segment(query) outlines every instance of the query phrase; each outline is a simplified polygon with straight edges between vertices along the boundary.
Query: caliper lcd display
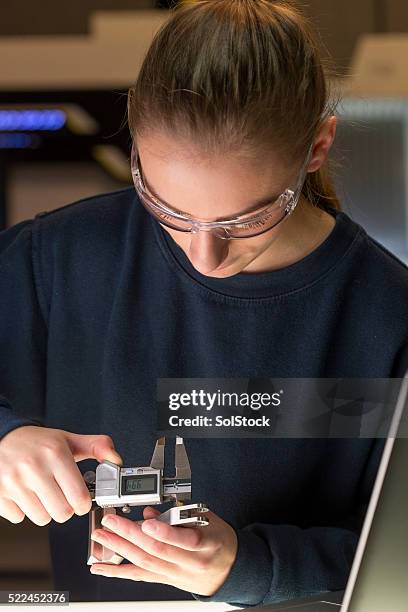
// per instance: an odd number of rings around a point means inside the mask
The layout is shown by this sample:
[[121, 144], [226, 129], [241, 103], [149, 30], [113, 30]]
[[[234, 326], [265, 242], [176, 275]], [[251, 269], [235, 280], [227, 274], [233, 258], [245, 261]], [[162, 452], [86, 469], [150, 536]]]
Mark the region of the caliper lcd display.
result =
[[157, 475], [151, 475], [147, 474], [145, 475], [138, 475], [122, 476], [121, 487], [121, 494], [124, 495], [151, 494], [157, 493]]

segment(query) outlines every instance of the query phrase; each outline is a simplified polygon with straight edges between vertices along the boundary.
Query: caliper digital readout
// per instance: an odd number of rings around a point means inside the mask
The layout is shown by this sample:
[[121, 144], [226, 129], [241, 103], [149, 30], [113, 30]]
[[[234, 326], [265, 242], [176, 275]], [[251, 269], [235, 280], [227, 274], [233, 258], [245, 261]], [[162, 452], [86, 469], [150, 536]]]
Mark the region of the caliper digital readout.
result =
[[121, 495], [126, 495], [155, 494], [157, 490], [158, 484], [158, 479], [157, 475], [122, 475], [121, 480]]
[[151, 505], [163, 503], [163, 480], [161, 470], [147, 466], [146, 467], [124, 468], [108, 461], [105, 461], [98, 465], [96, 470], [95, 499], [98, 505], [102, 507], [120, 507], [125, 508], [137, 505]]

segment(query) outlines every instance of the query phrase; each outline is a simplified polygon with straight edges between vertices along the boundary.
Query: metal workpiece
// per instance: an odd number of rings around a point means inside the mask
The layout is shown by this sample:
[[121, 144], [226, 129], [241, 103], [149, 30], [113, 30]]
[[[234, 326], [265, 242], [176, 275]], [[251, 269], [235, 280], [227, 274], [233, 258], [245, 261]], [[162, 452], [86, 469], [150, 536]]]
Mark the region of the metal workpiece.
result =
[[92, 532], [96, 529], [104, 529], [108, 531], [110, 530], [106, 527], [102, 526], [101, 521], [103, 517], [109, 514], [116, 514], [116, 508], [106, 508], [94, 507], [89, 514], [89, 527], [88, 550], [88, 557], [87, 564], [91, 565], [98, 562], [103, 563], [113, 564], [117, 565], [121, 563], [123, 559], [120, 555], [99, 543], [91, 539]]
[[209, 524], [208, 518], [199, 515], [203, 513], [208, 512], [208, 508], [203, 504], [197, 503], [199, 504], [183, 505], [175, 506], [160, 515], [157, 520], [173, 525], [205, 526]]
[[109, 530], [100, 523], [106, 514], [115, 514], [119, 511], [129, 513], [132, 507], [162, 504], [171, 501], [175, 506], [159, 515], [158, 520], [176, 526], [198, 527], [208, 525], [209, 520], [201, 515], [209, 510], [203, 503], [185, 505], [186, 500], [191, 500], [191, 469], [183, 439], [177, 436], [175, 446], [175, 477], [164, 477], [165, 455], [165, 437], [157, 439], [150, 466], [124, 468], [109, 461], [104, 461], [98, 465], [95, 472], [86, 472], [83, 477], [91, 496], [92, 504], [89, 518], [88, 565], [98, 562], [120, 564], [124, 558], [91, 539], [92, 531], [99, 528]]

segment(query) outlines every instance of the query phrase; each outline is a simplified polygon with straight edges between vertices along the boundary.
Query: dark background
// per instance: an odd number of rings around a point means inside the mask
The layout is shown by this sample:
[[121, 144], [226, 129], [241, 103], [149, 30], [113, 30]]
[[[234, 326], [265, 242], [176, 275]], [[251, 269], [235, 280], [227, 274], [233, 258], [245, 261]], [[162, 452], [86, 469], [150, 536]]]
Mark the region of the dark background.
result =
[[[0, 151], [0, 231], [6, 219], [1, 210], [1, 201], [8, 195], [11, 202], [25, 204], [10, 216], [10, 224], [31, 216], [40, 210], [48, 210], [88, 195], [121, 187], [122, 183], [99, 167], [90, 156], [89, 149], [93, 142], [115, 144], [125, 150], [129, 143], [129, 136], [125, 127], [119, 130], [125, 110], [125, 97], [113, 87], [105, 90], [48, 92], [26, 90], [17, 94], [0, 88], [0, 104], [47, 102], [51, 105], [61, 102], [76, 102], [91, 113], [100, 123], [101, 131], [93, 137], [73, 135], [67, 131], [59, 133], [58, 159], [53, 159], [51, 135], [47, 145], [32, 151]], [[378, 212], [378, 227], [407, 234], [403, 223], [408, 224], [404, 198], [406, 189], [403, 153], [406, 144], [402, 137], [404, 130], [399, 119], [391, 120], [381, 115], [379, 120], [372, 120], [370, 127], [353, 131], [345, 125], [337, 140], [346, 159], [340, 182], [346, 185], [345, 195], [351, 196], [356, 204], [353, 210], [357, 213], [361, 202], [367, 202], [366, 223], [375, 218], [376, 210], [387, 209], [387, 223]], [[408, 0], [300, 0], [299, 4], [315, 25], [328, 55], [333, 58], [335, 69], [340, 76], [346, 74], [359, 36], [368, 33], [408, 32]], [[19, 36], [86, 36], [89, 32], [89, 17], [95, 11], [116, 11], [155, 8], [173, 5], [174, 1], [136, 0], [77, 0], [63, 1], [3, 0], [0, 6], [0, 38]], [[0, 516], [0, 590], [23, 589], [51, 589], [51, 570], [46, 528], [37, 526], [26, 519], [21, 524], [13, 525]]]

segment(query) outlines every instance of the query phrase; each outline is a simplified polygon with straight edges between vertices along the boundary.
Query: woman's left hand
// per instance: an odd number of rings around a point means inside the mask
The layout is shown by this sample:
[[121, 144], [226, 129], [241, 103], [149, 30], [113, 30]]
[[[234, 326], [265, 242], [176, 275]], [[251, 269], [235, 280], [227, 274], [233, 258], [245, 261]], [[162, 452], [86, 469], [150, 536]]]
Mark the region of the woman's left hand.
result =
[[201, 527], [189, 527], [171, 526], [154, 518], [161, 514], [150, 506], [144, 509], [144, 522], [139, 523], [118, 515], [106, 515], [103, 520], [103, 525], [115, 533], [100, 529], [94, 530], [91, 536], [94, 540], [109, 548], [128, 560], [131, 564], [119, 565], [95, 563], [91, 566], [91, 572], [100, 575], [147, 582], [167, 584], [198, 595], [211, 596], [223, 585], [235, 560], [237, 552], [237, 537], [234, 528], [210, 511], [205, 515], [209, 520], [209, 525]]

